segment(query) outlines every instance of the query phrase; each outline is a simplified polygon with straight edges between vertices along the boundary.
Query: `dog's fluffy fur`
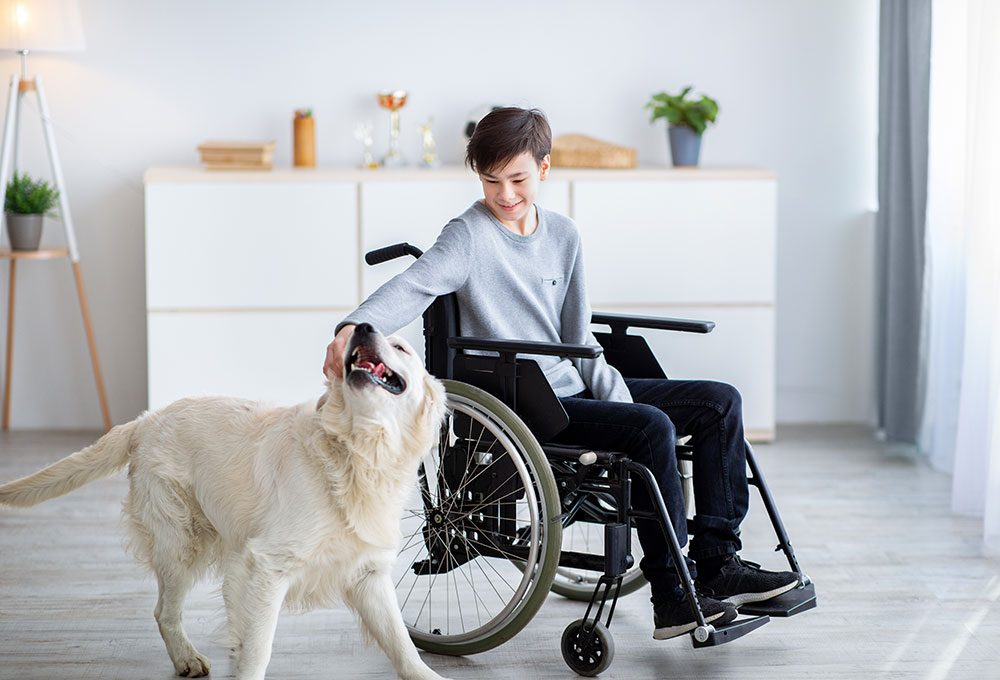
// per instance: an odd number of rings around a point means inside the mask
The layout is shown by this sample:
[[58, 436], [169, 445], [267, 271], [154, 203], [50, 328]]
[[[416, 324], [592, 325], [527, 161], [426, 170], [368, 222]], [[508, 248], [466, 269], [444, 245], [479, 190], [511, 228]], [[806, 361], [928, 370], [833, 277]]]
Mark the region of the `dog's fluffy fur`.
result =
[[[0, 486], [0, 505], [29, 506], [60, 495], [128, 466], [129, 492], [123, 506], [133, 551], [156, 575], [160, 592], [154, 615], [176, 672], [193, 678], [209, 673], [209, 661], [197, 652], [182, 627], [182, 606], [188, 590], [211, 567], [222, 576], [222, 592], [240, 680], [264, 678], [280, 606], [305, 609], [343, 601], [356, 611], [365, 635], [379, 644], [403, 679], [441, 680], [419, 657], [402, 620], [390, 575], [398, 547], [401, 508], [420, 458], [434, 445], [445, 408], [444, 386], [428, 375], [412, 348], [398, 337], [385, 338], [373, 330], [356, 333], [345, 359], [346, 376], [328, 376], [326, 393], [318, 400], [292, 408], [268, 408], [253, 402], [228, 398], [185, 399], [113, 429], [96, 443], [28, 477]], [[360, 369], [350, 370], [351, 354], [360, 344], [406, 383], [400, 395], [390, 391]]]

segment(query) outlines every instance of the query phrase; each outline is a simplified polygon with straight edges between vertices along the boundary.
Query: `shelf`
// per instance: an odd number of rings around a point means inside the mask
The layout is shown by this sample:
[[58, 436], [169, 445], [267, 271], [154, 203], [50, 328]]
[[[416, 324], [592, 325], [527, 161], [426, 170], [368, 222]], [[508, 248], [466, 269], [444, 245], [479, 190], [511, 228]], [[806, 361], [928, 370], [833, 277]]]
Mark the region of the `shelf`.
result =
[[[398, 182], [460, 180], [478, 181], [477, 175], [463, 166], [445, 165], [431, 170], [414, 166], [400, 168], [367, 170], [343, 166], [324, 166], [313, 168], [296, 168], [277, 166], [267, 170], [208, 170], [199, 166], [164, 166], [147, 168], [144, 175], [144, 183], [178, 183], [303, 182], [345, 181], [350, 182]], [[637, 181], [744, 180], [775, 180], [775, 171], [761, 168], [708, 166], [693, 168], [677, 168], [657, 166], [641, 166], [633, 169], [589, 169], [554, 167], [549, 175], [550, 179], [567, 181], [608, 180]]]
[[8, 249], [0, 249], [0, 259], [18, 259], [41, 260], [62, 258], [70, 256], [67, 248], [52, 248], [50, 249], [42, 249], [30, 251], [15, 251]]

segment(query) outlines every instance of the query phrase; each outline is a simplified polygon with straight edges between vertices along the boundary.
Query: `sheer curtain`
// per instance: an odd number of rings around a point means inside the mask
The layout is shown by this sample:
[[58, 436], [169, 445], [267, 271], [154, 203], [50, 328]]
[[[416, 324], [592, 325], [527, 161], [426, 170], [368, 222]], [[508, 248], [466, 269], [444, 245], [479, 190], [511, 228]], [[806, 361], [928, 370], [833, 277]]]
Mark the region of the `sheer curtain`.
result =
[[982, 516], [985, 551], [1000, 554], [1000, 127], [1000, 40], [1000, 4], [992, 0], [935, 0], [933, 12], [927, 235], [928, 262], [927, 317], [924, 346], [927, 363], [927, 387], [920, 443], [936, 468], [953, 471], [952, 507], [958, 513]]

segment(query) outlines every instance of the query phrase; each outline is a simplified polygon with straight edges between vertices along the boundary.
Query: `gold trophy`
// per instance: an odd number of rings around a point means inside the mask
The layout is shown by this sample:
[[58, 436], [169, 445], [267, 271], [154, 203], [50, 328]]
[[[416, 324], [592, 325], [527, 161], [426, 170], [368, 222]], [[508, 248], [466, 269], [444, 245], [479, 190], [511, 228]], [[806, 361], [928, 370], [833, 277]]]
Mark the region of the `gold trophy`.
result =
[[383, 167], [399, 167], [407, 164], [399, 150], [399, 136], [400, 132], [399, 111], [407, 102], [407, 92], [403, 90], [378, 92], [377, 98], [380, 106], [390, 111], [390, 135], [389, 148], [382, 161]]

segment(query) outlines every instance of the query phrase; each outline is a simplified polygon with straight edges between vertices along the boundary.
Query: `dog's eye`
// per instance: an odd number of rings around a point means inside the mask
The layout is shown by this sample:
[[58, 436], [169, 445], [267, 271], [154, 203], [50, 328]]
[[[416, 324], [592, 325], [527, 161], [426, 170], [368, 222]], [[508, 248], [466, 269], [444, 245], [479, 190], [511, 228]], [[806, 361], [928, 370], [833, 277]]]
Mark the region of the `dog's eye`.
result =
[[408, 353], [404, 348], [404, 347], [398, 344], [394, 344], [393, 347], [398, 350], [404, 353]]

